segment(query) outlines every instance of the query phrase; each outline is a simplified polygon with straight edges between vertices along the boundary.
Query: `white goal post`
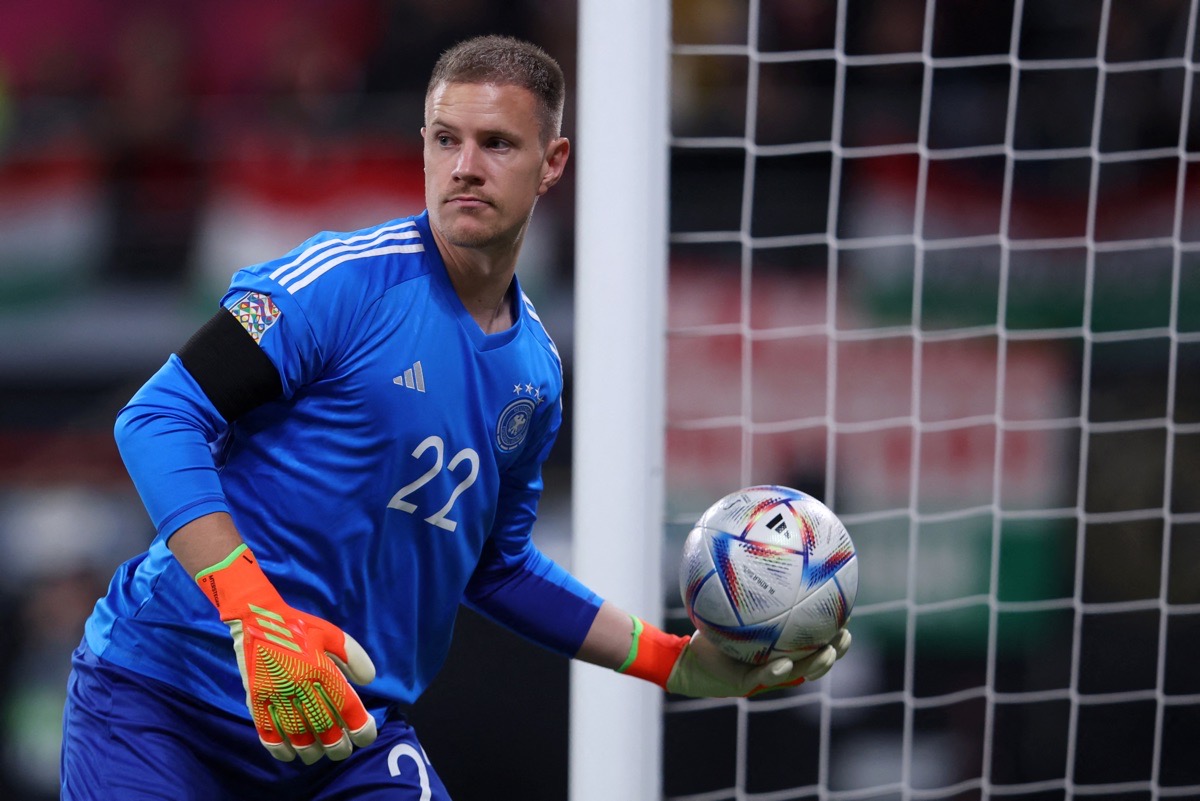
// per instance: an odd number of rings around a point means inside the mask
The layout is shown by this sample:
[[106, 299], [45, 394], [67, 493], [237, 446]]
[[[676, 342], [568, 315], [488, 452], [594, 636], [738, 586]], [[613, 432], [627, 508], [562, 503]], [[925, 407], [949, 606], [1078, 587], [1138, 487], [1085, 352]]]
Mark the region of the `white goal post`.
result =
[[[581, 580], [621, 607], [661, 624], [660, 550], [663, 509], [663, 376], [667, 242], [666, 202], [667, 192], [669, 3], [658, 0], [580, 0], [576, 148], [577, 193], [572, 514], [572, 570]], [[649, 801], [660, 797], [661, 775], [662, 692], [652, 685], [573, 662], [570, 677], [570, 739], [569, 788], [571, 801]]]

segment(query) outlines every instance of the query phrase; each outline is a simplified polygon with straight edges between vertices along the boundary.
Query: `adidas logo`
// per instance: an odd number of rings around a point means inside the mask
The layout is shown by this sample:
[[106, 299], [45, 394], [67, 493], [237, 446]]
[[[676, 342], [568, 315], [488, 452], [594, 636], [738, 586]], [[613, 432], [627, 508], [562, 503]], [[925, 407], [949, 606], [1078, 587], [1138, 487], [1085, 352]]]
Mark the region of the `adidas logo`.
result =
[[403, 374], [394, 378], [392, 383], [411, 389], [415, 389], [420, 392], [425, 393], [425, 386], [421, 361], [414, 362], [413, 366], [405, 370]]

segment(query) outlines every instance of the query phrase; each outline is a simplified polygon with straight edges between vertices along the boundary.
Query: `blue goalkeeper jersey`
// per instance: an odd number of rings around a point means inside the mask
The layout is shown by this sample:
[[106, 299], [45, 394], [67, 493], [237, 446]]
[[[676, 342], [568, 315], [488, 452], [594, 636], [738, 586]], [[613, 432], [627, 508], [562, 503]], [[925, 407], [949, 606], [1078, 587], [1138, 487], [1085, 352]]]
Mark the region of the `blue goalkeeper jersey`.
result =
[[514, 325], [504, 332], [486, 336], [463, 307], [452, 285], [423, 214], [350, 234], [321, 233], [284, 257], [237, 272], [223, 302], [278, 370], [283, 393], [228, 423], [174, 354], [118, 415], [116, 433], [123, 457], [158, 532], [147, 552], [122, 565], [85, 626], [87, 643], [101, 658], [164, 681], [235, 714], [248, 715], [228, 629], [166, 545], [178, 527], [207, 513], [226, 510], [287, 603], [339, 625], [362, 644], [377, 666], [377, 680], [359, 691], [371, 710], [415, 701], [440, 668], [448, 651], [457, 609], [464, 602], [537, 643], [569, 656], [578, 649], [601, 601], [536, 549], [530, 536], [542, 487], [541, 468], [561, 424], [562, 371], [558, 354], [531, 304], [515, 283]]

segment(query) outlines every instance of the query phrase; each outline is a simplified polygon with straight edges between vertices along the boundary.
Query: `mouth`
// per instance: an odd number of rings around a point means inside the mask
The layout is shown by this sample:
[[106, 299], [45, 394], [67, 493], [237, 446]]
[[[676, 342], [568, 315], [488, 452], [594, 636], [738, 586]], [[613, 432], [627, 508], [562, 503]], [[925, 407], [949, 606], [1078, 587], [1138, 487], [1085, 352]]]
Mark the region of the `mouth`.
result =
[[464, 195], [452, 196], [444, 202], [448, 204], [460, 208], [466, 209], [487, 207], [491, 205], [490, 201], [474, 196]]

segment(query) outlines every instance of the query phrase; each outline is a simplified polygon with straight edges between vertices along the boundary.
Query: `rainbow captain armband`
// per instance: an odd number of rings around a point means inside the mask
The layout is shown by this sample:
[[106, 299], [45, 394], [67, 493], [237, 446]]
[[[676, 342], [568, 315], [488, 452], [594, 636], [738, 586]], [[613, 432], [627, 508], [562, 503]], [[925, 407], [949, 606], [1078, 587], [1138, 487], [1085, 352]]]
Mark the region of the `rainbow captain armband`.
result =
[[631, 634], [632, 642], [628, 657], [616, 671], [652, 682], [665, 689], [669, 678], [681, 654], [687, 646], [691, 638], [686, 636], [678, 636], [669, 634], [635, 616], [631, 616], [633, 626]]

